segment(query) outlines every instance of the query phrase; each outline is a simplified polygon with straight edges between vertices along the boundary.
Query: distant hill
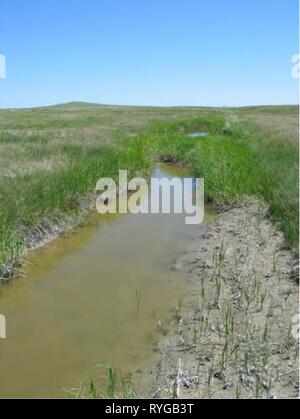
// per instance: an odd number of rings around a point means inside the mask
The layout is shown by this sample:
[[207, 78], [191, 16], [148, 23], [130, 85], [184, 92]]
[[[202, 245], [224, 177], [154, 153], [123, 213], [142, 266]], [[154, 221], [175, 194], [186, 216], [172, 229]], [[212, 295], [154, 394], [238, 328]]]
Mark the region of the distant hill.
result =
[[83, 102], [77, 101], [79, 102], [73, 101], [75, 102], [71, 102], [59, 104], [55, 105], [45, 106], [45, 108], [56, 108], [73, 109], [77, 109], [96, 107], [104, 107], [108, 105], [99, 104], [95, 103]]

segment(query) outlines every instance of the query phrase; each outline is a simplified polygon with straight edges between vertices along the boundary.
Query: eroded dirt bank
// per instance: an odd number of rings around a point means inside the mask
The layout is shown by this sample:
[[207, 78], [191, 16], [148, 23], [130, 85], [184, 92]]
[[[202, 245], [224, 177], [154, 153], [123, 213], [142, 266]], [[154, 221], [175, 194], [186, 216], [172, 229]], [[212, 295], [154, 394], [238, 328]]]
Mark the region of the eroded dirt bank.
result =
[[248, 199], [221, 214], [177, 261], [172, 269], [188, 271], [193, 291], [182, 301], [177, 309], [166, 338], [157, 348], [157, 359], [146, 379], [146, 387], [151, 389], [149, 396], [157, 398], [173, 397], [188, 398], [297, 398], [299, 393], [299, 357], [297, 333], [299, 306], [299, 286], [297, 282], [297, 271], [292, 253], [284, 249], [284, 239], [282, 234], [269, 219], [265, 205], [258, 200]]

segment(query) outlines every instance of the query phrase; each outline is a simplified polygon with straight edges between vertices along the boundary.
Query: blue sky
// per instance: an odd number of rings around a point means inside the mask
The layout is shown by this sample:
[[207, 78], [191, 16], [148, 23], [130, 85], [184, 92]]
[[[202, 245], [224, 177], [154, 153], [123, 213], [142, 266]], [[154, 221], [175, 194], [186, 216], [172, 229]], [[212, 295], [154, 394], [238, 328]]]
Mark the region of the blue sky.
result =
[[113, 104], [146, 105], [188, 105], [233, 106], [261, 104], [286, 104], [298, 102], [297, 81], [291, 77], [292, 57], [298, 50], [298, 0], [34, 0], [0, 0], [0, 53], [7, 57], [7, 79], [0, 79], [0, 107], [24, 107], [45, 105], [73, 101], [84, 101]]

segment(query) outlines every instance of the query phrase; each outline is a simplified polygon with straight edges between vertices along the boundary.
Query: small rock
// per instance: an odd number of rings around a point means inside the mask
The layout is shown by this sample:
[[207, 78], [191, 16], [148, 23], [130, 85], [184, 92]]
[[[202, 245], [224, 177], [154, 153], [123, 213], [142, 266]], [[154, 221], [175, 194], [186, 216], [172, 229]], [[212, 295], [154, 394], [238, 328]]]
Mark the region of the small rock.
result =
[[290, 274], [290, 278], [294, 281], [299, 284], [299, 261], [297, 261], [293, 266], [291, 271]]
[[275, 393], [276, 392], [270, 391], [268, 394], [267, 398], [270, 400], [277, 400], [277, 397]]
[[232, 381], [228, 380], [226, 380], [223, 387], [223, 390], [230, 390], [232, 389], [234, 385]]
[[199, 384], [199, 380], [198, 376], [191, 376], [185, 375], [181, 377], [181, 382], [185, 388], [189, 388], [188, 389], [194, 386]]

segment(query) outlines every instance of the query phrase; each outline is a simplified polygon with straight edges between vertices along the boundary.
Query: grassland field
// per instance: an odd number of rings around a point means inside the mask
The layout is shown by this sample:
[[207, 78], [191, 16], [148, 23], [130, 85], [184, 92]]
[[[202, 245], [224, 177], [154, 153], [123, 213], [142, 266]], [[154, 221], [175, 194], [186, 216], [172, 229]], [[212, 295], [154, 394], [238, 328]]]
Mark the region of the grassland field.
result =
[[[80, 212], [80, 201], [93, 192], [97, 180], [103, 176], [117, 178], [119, 169], [128, 169], [131, 175], [149, 174], [153, 160], [161, 160], [188, 165], [196, 176], [204, 177], [206, 198], [218, 208], [228, 206], [246, 196], [258, 196], [263, 198], [269, 207], [269, 215], [278, 222], [285, 236], [286, 246], [298, 254], [299, 214], [299, 153], [298, 148], [299, 126], [299, 112], [297, 106], [237, 108], [161, 108], [105, 106], [81, 103], [72, 103], [51, 107], [15, 110], [0, 110], [0, 280], [6, 281], [18, 271], [26, 254], [26, 234], [44, 221], [55, 222], [66, 215], [76, 218]], [[206, 131], [210, 134], [204, 138], [191, 138], [186, 135], [195, 131]]]

